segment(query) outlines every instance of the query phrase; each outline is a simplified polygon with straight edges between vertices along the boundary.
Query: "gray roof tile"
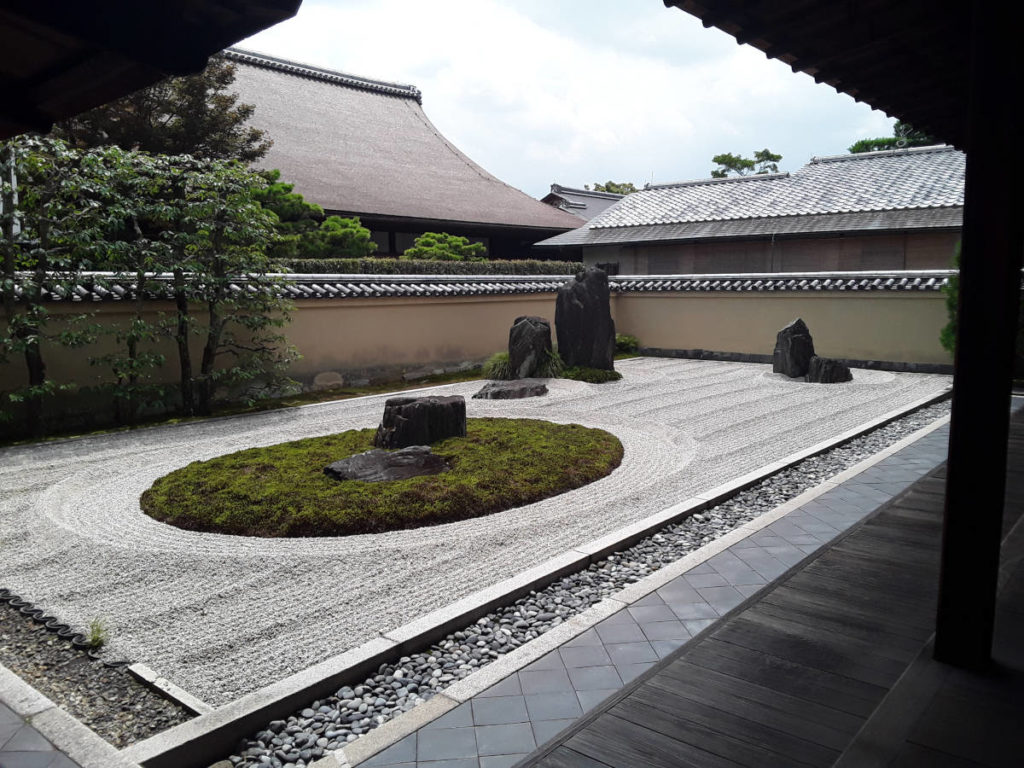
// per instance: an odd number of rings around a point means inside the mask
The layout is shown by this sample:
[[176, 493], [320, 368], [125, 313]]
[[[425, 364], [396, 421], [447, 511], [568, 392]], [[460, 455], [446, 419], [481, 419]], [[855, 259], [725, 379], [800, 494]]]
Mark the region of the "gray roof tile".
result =
[[587, 245], [726, 237], [753, 237], [772, 234], [959, 227], [962, 220], [965, 155], [952, 147], [938, 146], [816, 158], [795, 173], [713, 179], [653, 186], [627, 196], [604, 213], [574, 231], [544, 241], [538, 245]]

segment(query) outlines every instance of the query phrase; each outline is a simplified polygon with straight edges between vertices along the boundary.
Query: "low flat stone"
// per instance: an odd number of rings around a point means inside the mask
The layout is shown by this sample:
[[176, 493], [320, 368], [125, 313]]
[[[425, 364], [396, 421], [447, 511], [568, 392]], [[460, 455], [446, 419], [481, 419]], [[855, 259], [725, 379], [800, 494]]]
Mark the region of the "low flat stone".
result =
[[836, 359], [813, 356], [810, 360], [806, 381], [816, 383], [840, 383], [852, 381], [852, 373], [847, 365]]
[[473, 399], [520, 399], [545, 395], [549, 391], [543, 379], [525, 378], [506, 381], [490, 381], [479, 391], [473, 395]]
[[324, 468], [324, 473], [337, 480], [358, 480], [368, 482], [381, 482], [442, 473], [451, 469], [445, 458], [432, 454], [430, 446], [411, 446], [395, 451], [374, 449], [332, 463]]

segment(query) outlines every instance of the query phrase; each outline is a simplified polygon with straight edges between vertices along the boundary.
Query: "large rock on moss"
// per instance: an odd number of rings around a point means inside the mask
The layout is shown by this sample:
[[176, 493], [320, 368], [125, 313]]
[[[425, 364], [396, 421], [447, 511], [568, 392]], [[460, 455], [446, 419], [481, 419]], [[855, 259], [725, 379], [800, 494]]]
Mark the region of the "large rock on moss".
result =
[[550, 323], [546, 319], [534, 316], [522, 316], [516, 318], [510, 330], [508, 347], [510, 367], [515, 378], [522, 379], [536, 376], [540, 367], [547, 359], [552, 350]]
[[841, 383], [851, 381], [853, 377], [849, 367], [839, 360], [814, 356], [810, 361], [806, 381], [816, 383]]
[[437, 474], [450, 470], [450, 465], [443, 457], [433, 454], [429, 446], [417, 445], [394, 451], [375, 449], [361, 453], [333, 463], [324, 468], [324, 473], [337, 480], [355, 480], [367, 482], [381, 482]]
[[773, 371], [794, 378], [803, 377], [807, 375], [811, 359], [815, 355], [812, 338], [806, 325], [799, 317], [777, 333], [777, 339], [773, 354]]
[[490, 381], [472, 397], [475, 399], [519, 399], [545, 395], [548, 391], [545, 381], [541, 379], [519, 379], [507, 381]]
[[392, 449], [428, 445], [448, 438], [466, 436], [466, 412], [465, 401], [462, 396], [430, 396], [426, 397], [405, 397], [389, 398], [386, 403], [382, 422], [378, 428], [374, 441], [375, 447]]
[[615, 329], [610, 310], [610, 297], [607, 275], [604, 271], [591, 267], [580, 273], [559, 288], [556, 299], [555, 321], [559, 355], [569, 367], [583, 367], [612, 370], [615, 350]]

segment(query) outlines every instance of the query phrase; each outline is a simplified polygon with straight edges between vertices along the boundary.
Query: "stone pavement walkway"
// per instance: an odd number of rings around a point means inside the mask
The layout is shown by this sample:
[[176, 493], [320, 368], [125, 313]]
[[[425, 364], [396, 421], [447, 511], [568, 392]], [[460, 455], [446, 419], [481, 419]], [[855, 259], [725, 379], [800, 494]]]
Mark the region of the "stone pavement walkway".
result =
[[946, 457], [949, 425], [945, 425], [801, 506], [644, 597], [361, 764], [361, 768], [503, 768], [511, 766], [638, 675], [751, 596], [943, 462]]
[[79, 768], [78, 764], [59, 751], [34, 728], [3, 703], [0, 703], [0, 768]]

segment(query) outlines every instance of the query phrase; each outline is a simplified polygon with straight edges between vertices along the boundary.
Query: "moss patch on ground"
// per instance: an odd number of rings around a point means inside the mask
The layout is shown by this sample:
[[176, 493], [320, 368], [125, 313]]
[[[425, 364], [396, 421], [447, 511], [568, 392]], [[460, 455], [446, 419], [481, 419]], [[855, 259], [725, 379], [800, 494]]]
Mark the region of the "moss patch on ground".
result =
[[142, 509], [152, 517], [178, 527], [200, 531], [264, 537], [337, 536], [411, 528], [476, 517], [528, 504], [583, 486], [609, 474], [620, 464], [624, 450], [618, 439], [603, 430], [536, 420], [487, 418], [467, 420], [467, 437], [447, 439], [432, 446], [434, 453], [445, 457], [454, 468], [443, 474], [379, 483], [334, 480], [322, 472], [324, 465], [373, 448], [374, 429], [357, 430], [247, 450], [188, 465], [157, 480], [141, 497]]

